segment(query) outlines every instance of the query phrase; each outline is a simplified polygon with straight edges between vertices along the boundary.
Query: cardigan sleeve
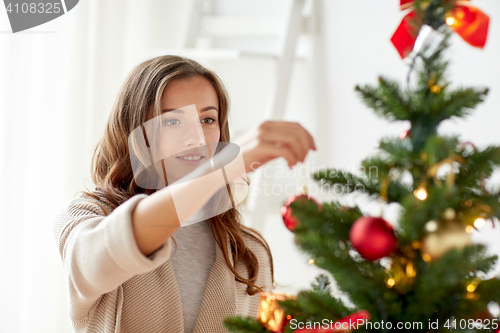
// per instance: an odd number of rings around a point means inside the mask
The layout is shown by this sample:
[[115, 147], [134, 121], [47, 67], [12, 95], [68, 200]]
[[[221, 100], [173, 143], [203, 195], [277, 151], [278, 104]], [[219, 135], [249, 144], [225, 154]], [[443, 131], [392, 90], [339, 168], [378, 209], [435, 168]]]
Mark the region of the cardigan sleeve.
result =
[[69, 296], [73, 311], [70, 315], [76, 320], [85, 318], [102, 295], [114, 290], [127, 280], [136, 275], [148, 272], [158, 267], [170, 259], [172, 241], [170, 237], [162, 246], [149, 256], [143, 255], [138, 248], [133, 232], [131, 215], [138, 202], [148, 196], [142, 193], [131, 198], [112, 211], [109, 215], [105, 216], [95, 200], [84, 197], [73, 199], [62, 208], [56, 217], [54, 225], [54, 237], [58, 244], [64, 271], [69, 289]]

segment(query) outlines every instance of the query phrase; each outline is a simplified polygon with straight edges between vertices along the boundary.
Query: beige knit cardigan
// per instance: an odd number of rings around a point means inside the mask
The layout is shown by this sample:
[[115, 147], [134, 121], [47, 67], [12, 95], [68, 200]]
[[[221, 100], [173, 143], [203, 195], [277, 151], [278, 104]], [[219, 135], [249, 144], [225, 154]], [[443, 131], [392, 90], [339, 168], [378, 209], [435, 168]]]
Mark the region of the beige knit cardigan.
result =
[[[149, 256], [143, 256], [135, 242], [130, 215], [138, 202], [148, 196], [142, 193], [134, 196], [105, 216], [94, 199], [84, 196], [69, 201], [60, 211], [56, 217], [54, 225], [54, 236], [59, 248], [69, 294], [69, 314], [75, 332], [110, 332], [118, 333], [141, 332], [185, 333], [181, 299], [170, 258], [173, 242], [171, 237], [156, 251]], [[222, 322], [224, 317], [233, 315], [256, 316], [259, 298], [259, 293], [249, 296], [246, 292], [247, 285], [236, 281], [223, 256], [222, 250], [216, 244], [216, 258], [209, 275], [200, 307], [193, 329], [193, 333], [228, 333]], [[267, 291], [272, 290], [270, 263], [267, 252], [261, 244], [243, 232], [245, 244], [254, 252], [259, 262], [259, 271], [256, 285]], [[236, 266], [237, 273], [248, 279], [247, 266], [241, 260]], [[228, 236], [226, 246], [230, 246]]]

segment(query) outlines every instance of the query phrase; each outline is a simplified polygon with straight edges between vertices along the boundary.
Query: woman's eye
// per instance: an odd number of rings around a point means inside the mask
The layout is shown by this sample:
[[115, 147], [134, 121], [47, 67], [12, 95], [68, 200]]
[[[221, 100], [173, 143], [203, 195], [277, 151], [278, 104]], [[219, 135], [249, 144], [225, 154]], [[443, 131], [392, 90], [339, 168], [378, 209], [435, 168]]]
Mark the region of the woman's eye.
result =
[[170, 120], [165, 120], [163, 121], [163, 125], [167, 125], [172, 126], [177, 125], [175, 124], [179, 123], [179, 120], [175, 119], [168, 119]]
[[207, 124], [211, 124], [215, 122], [216, 120], [213, 118], [209, 118], [211, 117], [207, 118], [206, 118], [202, 120], [202, 122], [205, 121], [210, 120], [210, 122], [204, 122]]

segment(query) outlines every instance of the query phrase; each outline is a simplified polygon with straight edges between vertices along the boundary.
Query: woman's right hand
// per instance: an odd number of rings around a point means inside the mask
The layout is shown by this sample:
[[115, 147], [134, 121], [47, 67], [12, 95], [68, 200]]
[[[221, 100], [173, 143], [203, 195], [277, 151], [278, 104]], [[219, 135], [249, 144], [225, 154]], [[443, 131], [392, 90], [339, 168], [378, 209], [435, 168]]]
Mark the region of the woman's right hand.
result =
[[314, 140], [309, 132], [297, 122], [279, 121], [267, 120], [256, 126], [235, 140], [234, 143], [240, 147], [245, 165], [245, 172], [250, 173], [269, 161], [283, 156], [287, 161], [290, 168], [298, 163], [304, 161], [309, 149], [316, 150]]

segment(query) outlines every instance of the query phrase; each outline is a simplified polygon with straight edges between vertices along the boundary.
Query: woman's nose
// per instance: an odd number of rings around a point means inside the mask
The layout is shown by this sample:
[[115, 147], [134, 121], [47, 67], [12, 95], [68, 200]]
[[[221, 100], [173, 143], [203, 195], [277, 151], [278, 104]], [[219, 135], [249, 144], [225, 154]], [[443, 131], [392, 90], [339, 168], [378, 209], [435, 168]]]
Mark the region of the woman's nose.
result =
[[198, 146], [205, 145], [206, 143], [204, 133], [200, 125], [198, 124], [193, 124], [189, 126], [188, 126], [186, 130], [185, 137], [185, 141], [184, 141], [186, 146], [193, 146], [197, 147]]

